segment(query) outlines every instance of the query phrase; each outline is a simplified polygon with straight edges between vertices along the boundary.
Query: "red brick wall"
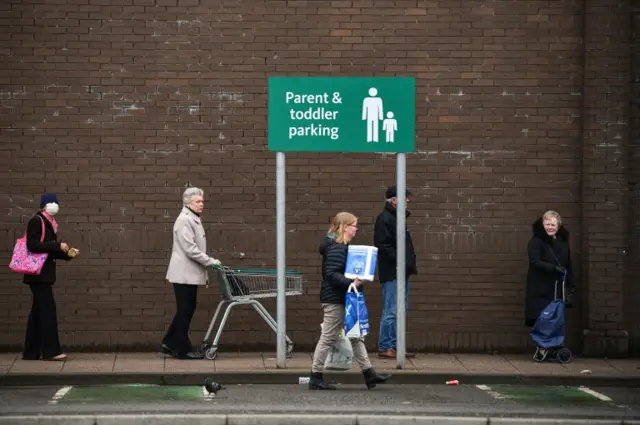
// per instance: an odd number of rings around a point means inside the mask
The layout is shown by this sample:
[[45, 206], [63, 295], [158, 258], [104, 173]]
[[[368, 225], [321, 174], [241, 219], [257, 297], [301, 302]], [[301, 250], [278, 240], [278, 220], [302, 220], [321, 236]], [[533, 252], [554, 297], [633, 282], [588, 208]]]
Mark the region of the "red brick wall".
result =
[[[266, 150], [267, 77], [271, 75], [409, 75], [417, 77], [417, 151], [408, 157], [408, 185], [416, 195], [409, 224], [417, 246], [421, 274], [413, 279], [407, 329], [409, 349], [469, 351], [521, 351], [531, 344], [522, 320], [527, 246], [532, 221], [547, 208], [560, 210], [572, 235], [575, 261], [589, 272], [582, 296], [585, 309], [575, 308], [569, 317], [571, 347], [581, 349], [583, 327], [600, 324], [598, 305], [586, 302], [606, 286], [624, 272], [619, 254], [600, 251], [620, 242], [621, 226], [609, 238], [602, 214], [614, 213], [614, 222], [626, 214], [619, 191], [626, 183], [614, 167], [625, 152], [626, 135], [619, 141], [620, 151], [608, 147], [585, 164], [583, 155], [616, 134], [614, 130], [587, 137], [601, 116], [587, 108], [605, 108], [609, 121], [617, 118], [615, 103], [624, 97], [624, 88], [616, 83], [618, 64], [609, 74], [602, 65], [612, 59], [623, 66], [622, 50], [586, 51], [600, 66], [585, 64], [583, 1], [375, 1], [294, 1], [217, 2], [205, 0], [110, 1], [74, 0], [44, 2], [12, 0], [0, 4], [0, 75], [1, 91], [0, 221], [5, 265], [12, 246], [44, 190], [60, 194], [62, 235], [82, 250], [81, 260], [60, 267], [56, 290], [61, 336], [67, 346], [122, 349], [157, 346], [174, 311], [173, 294], [164, 279], [171, 243], [170, 230], [180, 206], [180, 194], [188, 182], [207, 190], [206, 226], [212, 254], [233, 265], [275, 267], [275, 155]], [[319, 333], [319, 258], [316, 245], [333, 213], [349, 209], [361, 217], [360, 243], [371, 243], [373, 219], [381, 208], [384, 188], [395, 180], [395, 157], [387, 155], [292, 154], [288, 156], [288, 267], [301, 269], [308, 277], [304, 296], [288, 299], [288, 333], [300, 347], [312, 348]], [[3, 266], [0, 272], [1, 345], [20, 346], [30, 303], [27, 288]], [[221, 340], [224, 349], [273, 347], [274, 336], [253, 310], [235, 309]], [[217, 288], [200, 291], [200, 303], [193, 324], [195, 342], [203, 335], [218, 300]], [[381, 297], [376, 282], [366, 291], [374, 332], [367, 342], [375, 349]], [[609, 209], [595, 208], [601, 197], [597, 187], [581, 184], [583, 171], [614, 191]], [[620, 39], [605, 31], [606, 22], [592, 17], [588, 27], [615, 43]], [[622, 319], [607, 311], [602, 329], [620, 330]], [[618, 288], [604, 302], [613, 309], [622, 306]], [[617, 23], [622, 9], [599, 10]], [[598, 106], [609, 89], [616, 92], [608, 104]], [[594, 209], [579, 207], [584, 198]], [[597, 1], [614, 6], [625, 2]]]

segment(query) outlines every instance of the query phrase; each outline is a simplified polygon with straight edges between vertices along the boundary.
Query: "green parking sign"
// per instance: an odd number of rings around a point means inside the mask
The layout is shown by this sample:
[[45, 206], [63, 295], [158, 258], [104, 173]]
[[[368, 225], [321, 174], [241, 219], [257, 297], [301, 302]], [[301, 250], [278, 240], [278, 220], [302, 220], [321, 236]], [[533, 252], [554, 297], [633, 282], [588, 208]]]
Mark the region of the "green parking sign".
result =
[[268, 92], [268, 147], [270, 151], [285, 152], [381, 152], [400, 153], [413, 152], [415, 148], [415, 79], [408, 77], [270, 77]]

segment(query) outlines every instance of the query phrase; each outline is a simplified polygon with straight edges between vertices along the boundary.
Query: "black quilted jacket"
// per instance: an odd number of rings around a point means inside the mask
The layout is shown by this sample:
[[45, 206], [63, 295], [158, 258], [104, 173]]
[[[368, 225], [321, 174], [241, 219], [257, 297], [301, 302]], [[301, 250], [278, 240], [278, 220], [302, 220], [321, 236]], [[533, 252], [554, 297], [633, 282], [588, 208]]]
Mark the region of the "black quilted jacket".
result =
[[[339, 304], [344, 305], [347, 291], [349, 286], [353, 280], [345, 277], [344, 274], [346, 263], [348, 245], [337, 243], [331, 236], [326, 236], [320, 245], [319, 251], [322, 256], [322, 284], [320, 292], [320, 303]], [[357, 290], [362, 291], [362, 286]]]

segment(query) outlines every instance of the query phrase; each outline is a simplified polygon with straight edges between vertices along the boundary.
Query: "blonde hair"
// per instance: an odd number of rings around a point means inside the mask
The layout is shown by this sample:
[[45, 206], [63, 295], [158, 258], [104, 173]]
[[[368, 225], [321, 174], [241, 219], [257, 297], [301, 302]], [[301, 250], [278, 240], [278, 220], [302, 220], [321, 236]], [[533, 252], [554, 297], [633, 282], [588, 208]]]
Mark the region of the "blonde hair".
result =
[[328, 231], [328, 235], [333, 236], [338, 243], [346, 243], [345, 239], [344, 234], [347, 227], [356, 223], [358, 219], [356, 216], [348, 212], [341, 212], [336, 214], [332, 220], [330, 227]]
[[545, 212], [542, 216], [542, 220], [554, 218], [557, 220], [558, 227], [560, 227], [562, 223], [562, 219], [559, 213], [555, 211], [551, 210]]

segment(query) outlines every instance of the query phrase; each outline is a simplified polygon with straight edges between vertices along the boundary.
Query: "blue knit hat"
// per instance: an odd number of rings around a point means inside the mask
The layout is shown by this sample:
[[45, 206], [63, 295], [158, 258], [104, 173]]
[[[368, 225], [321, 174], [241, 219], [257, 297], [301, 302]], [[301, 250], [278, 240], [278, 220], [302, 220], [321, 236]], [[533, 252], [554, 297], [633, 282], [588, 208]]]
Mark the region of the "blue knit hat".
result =
[[43, 194], [41, 197], [40, 204], [40, 208], [44, 208], [47, 204], [51, 203], [55, 203], [58, 204], [58, 200], [56, 194], [50, 193], [46, 193], [48, 194]]

